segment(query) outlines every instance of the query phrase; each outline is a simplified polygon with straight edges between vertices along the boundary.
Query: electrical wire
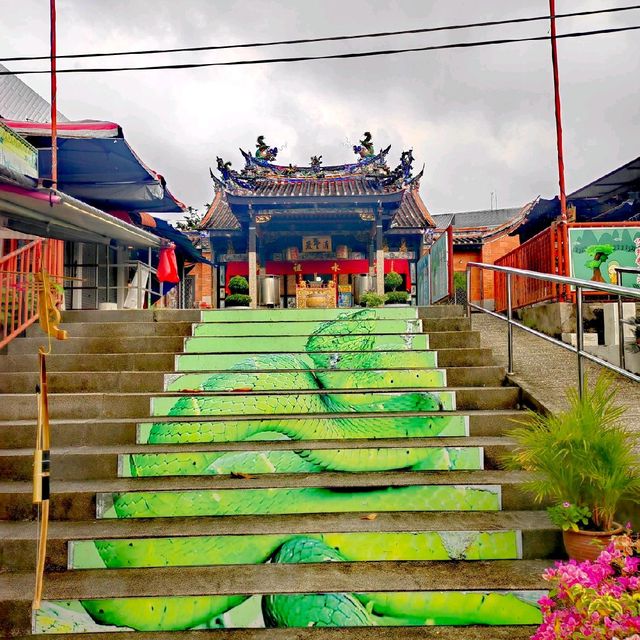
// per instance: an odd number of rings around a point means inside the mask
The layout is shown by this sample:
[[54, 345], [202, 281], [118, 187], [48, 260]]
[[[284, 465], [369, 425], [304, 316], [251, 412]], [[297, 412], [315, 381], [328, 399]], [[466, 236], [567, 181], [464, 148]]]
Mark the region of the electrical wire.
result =
[[[57, 59], [73, 59], [120, 56], [150, 55], [168, 53], [208, 51], [288, 45], [354, 40], [359, 39], [389, 37], [404, 35], [411, 35], [463, 29], [524, 23], [550, 20], [548, 15], [489, 21], [394, 31], [379, 32], [300, 39], [221, 45], [139, 50], [85, 53], [58, 55]], [[587, 16], [620, 12], [640, 9], [640, 4], [586, 11], [562, 13], [555, 15], [556, 19]], [[49, 60], [50, 56], [19, 56], [0, 58], [0, 62], [7, 62]]]
[[[312, 56], [304, 56], [284, 57], [250, 60], [239, 60], [216, 62], [155, 65], [136, 67], [79, 68], [58, 69], [57, 74], [70, 73], [103, 73], [112, 72], [187, 69], [210, 67], [222, 67], [255, 65], [339, 59], [352, 59], [368, 57], [393, 55], [406, 53], [454, 49], [461, 49], [526, 42], [537, 42], [550, 40], [551, 36], [544, 36], [513, 38], [509, 38], [418, 47], [372, 51], [341, 53]], [[557, 35], [556, 39], [564, 39], [616, 33], [631, 31], [640, 29], [640, 25], [621, 27], [569, 33]], [[20, 70], [18, 71], [0, 71], [0, 76], [7, 75], [22, 75], [49, 74], [50, 70]]]

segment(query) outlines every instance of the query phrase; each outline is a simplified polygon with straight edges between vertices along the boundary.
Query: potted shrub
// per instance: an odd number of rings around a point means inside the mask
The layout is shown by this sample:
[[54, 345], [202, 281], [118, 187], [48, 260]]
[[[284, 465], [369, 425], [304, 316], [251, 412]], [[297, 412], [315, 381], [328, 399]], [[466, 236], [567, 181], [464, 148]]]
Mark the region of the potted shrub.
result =
[[239, 307], [246, 308], [250, 307], [251, 302], [251, 298], [248, 294], [249, 290], [249, 285], [247, 279], [242, 276], [233, 276], [229, 282], [229, 288], [232, 293], [225, 298], [225, 308], [230, 307]]
[[363, 307], [381, 307], [385, 301], [383, 297], [379, 295], [374, 291], [365, 291], [360, 297], [360, 305]]
[[387, 291], [385, 298], [385, 305], [406, 305], [408, 298], [408, 292], [404, 291], [397, 291], [397, 288], [403, 284], [402, 276], [396, 272], [391, 271], [385, 275], [384, 279], [385, 291]]
[[586, 383], [582, 398], [575, 389], [567, 393], [569, 405], [566, 410], [555, 414], [541, 415], [531, 412], [509, 436], [515, 440], [516, 446], [506, 459], [507, 468], [524, 468], [535, 476], [525, 484], [525, 489], [531, 492], [537, 502], [551, 502], [555, 504], [549, 510], [550, 519], [563, 528], [563, 539], [569, 556], [578, 560], [594, 559], [613, 534], [622, 532], [622, 527], [613, 520], [621, 500], [640, 501], [640, 461], [637, 454], [640, 435], [627, 429], [620, 421], [624, 408], [617, 405], [612, 381], [603, 373], [592, 388]]
[[531, 640], [564, 640], [570, 638], [591, 638], [595, 640], [613, 640], [617, 638], [635, 639], [640, 628], [640, 600], [637, 595], [640, 584], [640, 541], [634, 540], [628, 534], [613, 537], [605, 551], [594, 561], [559, 563], [544, 572], [543, 577], [550, 585], [549, 594], [539, 600], [544, 620]]
[[228, 286], [232, 294], [249, 294], [249, 286], [248, 282], [246, 278], [242, 276], [235, 276], [230, 279]]
[[392, 305], [407, 306], [408, 296], [409, 295], [407, 291], [390, 291], [385, 296], [385, 305]]
[[249, 308], [251, 303], [251, 298], [249, 295], [238, 293], [233, 293], [225, 298], [225, 308], [232, 307], [238, 307]]
[[398, 287], [402, 285], [402, 276], [396, 272], [390, 270], [384, 277], [385, 291], [389, 292], [392, 291], [396, 291]]

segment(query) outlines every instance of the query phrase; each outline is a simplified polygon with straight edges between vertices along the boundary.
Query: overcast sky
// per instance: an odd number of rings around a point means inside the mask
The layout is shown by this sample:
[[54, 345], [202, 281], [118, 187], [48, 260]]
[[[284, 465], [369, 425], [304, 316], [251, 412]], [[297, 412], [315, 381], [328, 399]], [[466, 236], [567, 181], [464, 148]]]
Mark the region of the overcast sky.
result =
[[[366, 129], [372, 132], [376, 147], [392, 144], [390, 163], [396, 164], [401, 151], [412, 147], [417, 166], [427, 165], [420, 192], [432, 213], [489, 208], [494, 191], [500, 207], [519, 206], [537, 196], [551, 197], [557, 193], [557, 179], [550, 47], [547, 41], [460, 50], [449, 50], [360, 59], [185, 70], [60, 75], [58, 108], [70, 119], [104, 119], [120, 123], [130, 144], [147, 164], [165, 176], [174, 195], [199, 209], [214, 193], [208, 172], [218, 154], [239, 169], [243, 165], [238, 147], [253, 151], [257, 134], [281, 149], [278, 161], [302, 165], [314, 154], [322, 154], [325, 164], [350, 162], [354, 158], [351, 147]], [[548, 13], [548, 0], [182, 0], [58, 0], [58, 53], [210, 45], [407, 29]], [[638, 81], [640, 77], [640, 34], [632, 32], [559, 41], [567, 188], [569, 192], [640, 155]], [[548, 34], [547, 22], [391, 38], [222, 52], [127, 57], [91, 62], [92, 66], [217, 60], [361, 50]], [[48, 3], [43, 0], [3, 0], [0, 27], [0, 56], [48, 54]], [[640, 23], [640, 10], [558, 21], [558, 33]], [[558, 13], [632, 4], [630, 0], [556, 0]], [[48, 97], [47, 76], [21, 76], [38, 92]], [[6, 63], [15, 70], [35, 64]], [[88, 61], [61, 63], [80, 67]]]

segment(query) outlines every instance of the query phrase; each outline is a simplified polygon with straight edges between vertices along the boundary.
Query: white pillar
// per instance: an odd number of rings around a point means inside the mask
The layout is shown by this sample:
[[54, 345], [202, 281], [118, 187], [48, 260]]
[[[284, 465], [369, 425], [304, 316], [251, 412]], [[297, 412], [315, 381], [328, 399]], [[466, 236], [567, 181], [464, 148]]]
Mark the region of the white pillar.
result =
[[256, 223], [252, 216], [249, 223], [248, 259], [248, 270], [249, 294], [251, 298], [251, 308], [257, 308], [257, 275], [256, 234]]

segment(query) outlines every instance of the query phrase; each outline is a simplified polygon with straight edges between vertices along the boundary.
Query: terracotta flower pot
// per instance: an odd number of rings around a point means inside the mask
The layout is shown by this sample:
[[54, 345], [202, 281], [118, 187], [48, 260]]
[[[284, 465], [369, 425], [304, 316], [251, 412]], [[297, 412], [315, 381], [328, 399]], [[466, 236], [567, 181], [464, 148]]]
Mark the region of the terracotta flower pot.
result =
[[588, 531], [581, 530], [577, 531], [568, 530], [563, 532], [563, 540], [566, 551], [570, 558], [579, 561], [589, 560], [592, 561], [596, 560], [600, 553], [609, 543], [611, 536], [620, 534], [624, 531], [624, 527], [618, 523], [614, 523], [614, 529], [608, 532]]

